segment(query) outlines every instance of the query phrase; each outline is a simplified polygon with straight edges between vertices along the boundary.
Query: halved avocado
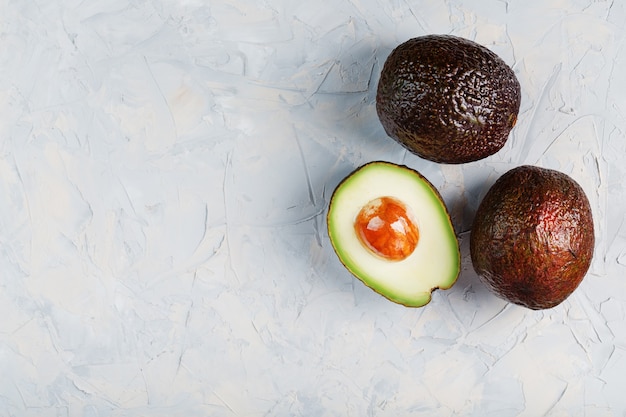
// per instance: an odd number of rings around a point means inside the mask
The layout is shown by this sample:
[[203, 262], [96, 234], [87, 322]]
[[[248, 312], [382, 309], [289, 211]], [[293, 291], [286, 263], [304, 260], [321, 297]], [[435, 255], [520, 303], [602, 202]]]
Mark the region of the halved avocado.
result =
[[329, 237], [335, 251], [343, 265], [357, 278], [370, 288], [392, 301], [410, 307], [420, 307], [428, 304], [435, 289], [448, 289], [455, 283], [460, 271], [460, 254], [458, 242], [447, 208], [436, 188], [420, 173], [408, 167], [387, 162], [377, 161], [359, 167], [341, 182], [335, 190], [330, 202], [327, 218]]

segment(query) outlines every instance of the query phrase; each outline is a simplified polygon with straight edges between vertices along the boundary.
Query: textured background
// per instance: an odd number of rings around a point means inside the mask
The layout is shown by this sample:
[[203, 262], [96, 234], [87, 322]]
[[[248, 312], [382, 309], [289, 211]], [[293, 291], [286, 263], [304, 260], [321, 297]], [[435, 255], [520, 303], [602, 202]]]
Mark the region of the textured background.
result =
[[[294, 1], [290, 0], [0, 0], [0, 414], [4, 416], [251, 416], [626, 416], [626, 185], [626, 27], [626, 3], [614, 0], [475, 1], [347, 0]], [[459, 166], [438, 165], [412, 156], [386, 136], [375, 114], [375, 91], [382, 64], [393, 47], [409, 38], [428, 33], [448, 33], [470, 38], [492, 49], [514, 68], [523, 90], [519, 121], [504, 149], [486, 160]], [[436, 292], [427, 308], [409, 309], [393, 304], [362, 285], [343, 269], [329, 245], [324, 218], [330, 195], [338, 182], [358, 165], [379, 159], [406, 164], [421, 172], [440, 189], [452, 213], [463, 251], [463, 272], [453, 289]], [[567, 301], [552, 310], [535, 312], [505, 303], [489, 293], [474, 274], [468, 256], [468, 231], [477, 205], [489, 186], [505, 171], [523, 163], [562, 170], [582, 184], [593, 206], [597, 235], [596, 257], [586, 280]]]

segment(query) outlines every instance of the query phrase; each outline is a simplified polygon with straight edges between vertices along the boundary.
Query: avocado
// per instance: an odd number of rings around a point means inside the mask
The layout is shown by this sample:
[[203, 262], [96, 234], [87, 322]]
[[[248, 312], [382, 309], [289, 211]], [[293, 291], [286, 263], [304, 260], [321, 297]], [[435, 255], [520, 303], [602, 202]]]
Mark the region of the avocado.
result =
[[449, 35], [427, 35], [408, 40], [396, 47], [386, 59], [379, 79], [376, 97], [376, 108], [379, 119], [387, 134], [413, 153], [425, 159], [440, 163], [457, 164], [480, 160], [495, 153], [502, 148], [517, 120], [521, 98], [520, 85], [512, 69], [496, 54], [485, 47], [467, 39]]
[[432, 292], [436, 289], [448, 289], [455, 283], [460, 271], [460, 255], [458, 241], [446, 206], [437, 190], [424, 176], [408, 167], [387, 162], [375, 161], [359, 167], [344, 179], [335, 189], [330, 201], [327, 216], [327, 224], [330, 241], [339, 259], [352, 274], [370, 288], [392, 301], [410, 307], [421, 307], [430, 302]]
[[488, 191], [478, 207], [472, 227], [470, 241], [471, 259], [476, 272], [487, 286], [502, 298], [516, 304], [535, 310], [552, 308], [565, 300], [578, 286], [589, 269], [592, 259], [595, 241], [592, 213], [588, 199], [580, 185], [567, 175], [558, 171], [532, 166], [521, 166], [504, 173]]

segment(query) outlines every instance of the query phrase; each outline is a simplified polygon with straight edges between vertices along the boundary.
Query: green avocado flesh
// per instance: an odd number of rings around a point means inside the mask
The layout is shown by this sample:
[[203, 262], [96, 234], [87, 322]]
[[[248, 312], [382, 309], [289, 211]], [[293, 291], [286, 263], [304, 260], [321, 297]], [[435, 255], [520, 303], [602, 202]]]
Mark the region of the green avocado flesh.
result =
[[[407, 167], [385, 162], [371, 162], [357, 169], [340, 183], [334, 192], [328, 210], [327, 221], [330, 240], [339, 259], [352, 274], [373, 290], [392, 301], [410, 307], [422, 307], [431, 300], [431, 293], [436, 289], [448, 289], [455, 283], [460, 271], [460, 255], [458, 241], [446, 207], [439, 193], [433, 185], [419, 173]], [[389, 260], [375, 254], [363, 244], [355, 229], [355, 220], [362, 208], [371, 201], [381, 197], [390, 197], [402, 202], [412, 213], [413, 219], [419, 230], [419, 241], [410, 255], [402, 260]]]

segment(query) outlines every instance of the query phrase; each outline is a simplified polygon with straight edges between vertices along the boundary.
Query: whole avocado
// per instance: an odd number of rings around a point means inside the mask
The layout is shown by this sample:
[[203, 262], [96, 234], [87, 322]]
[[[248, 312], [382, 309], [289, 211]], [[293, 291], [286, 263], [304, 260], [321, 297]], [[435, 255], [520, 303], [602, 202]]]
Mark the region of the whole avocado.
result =
[[561, 172], [533, 166], [519, 166], [502, 175], [489, 190], [479, 206], [472, 227], [470, 242], [471, 259], [475, 270], [483, 282], [500, 297], [514, 303], [535, 310], [551, 308], [563, 302], [578, 286], [589, 269], [593, 254], [595, 241], [593, 220], [590, 205], [584, 191], [572, 178]]
[[516, 122], [521, 100], [520, 85], [512, 69], [497, 55], [485, 47], [467, 39], [449, 35], [427, 35], [408, 40], [394, 49], [385, 62], [378, 85], [376, 99], [377, 114], [387, 134], [412, 152], [423, 158], [436, 162], [455, 164], [475, 161], [490, 156], [502, 148]]

